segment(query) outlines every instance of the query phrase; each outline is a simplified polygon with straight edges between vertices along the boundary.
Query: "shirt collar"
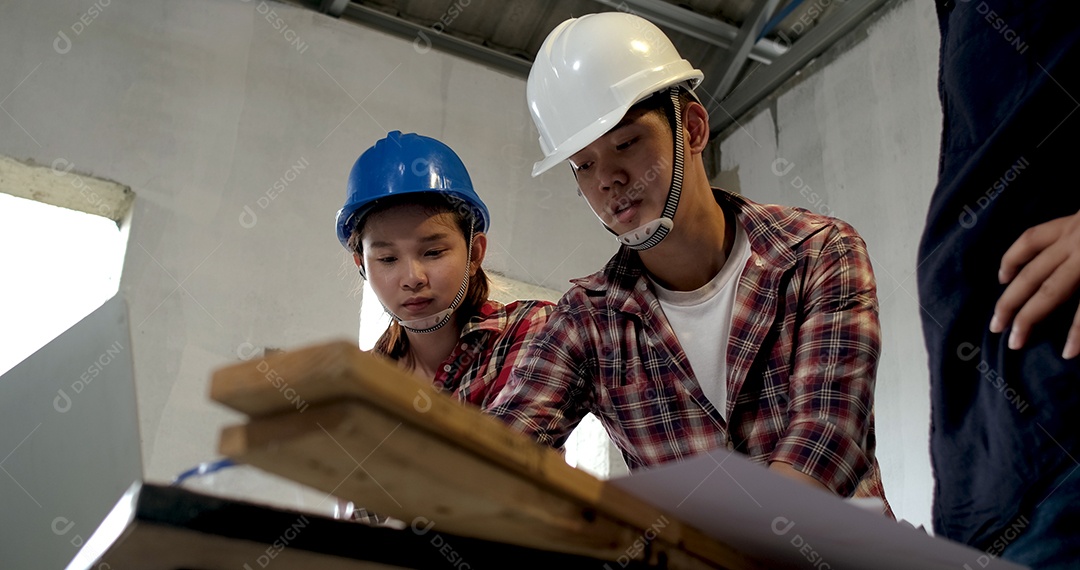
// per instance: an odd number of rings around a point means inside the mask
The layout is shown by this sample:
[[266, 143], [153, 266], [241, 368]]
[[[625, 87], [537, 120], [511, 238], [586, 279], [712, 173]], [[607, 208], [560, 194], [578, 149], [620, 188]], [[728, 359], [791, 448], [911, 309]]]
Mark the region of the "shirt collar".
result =
[[[751, 251], [751, 257], [757, 257], [763, 266], [782, 271], [792, 266], [796, 259], [794, 249], [811, 234], [811, 230], [825, 224], [825, 219], [804, 210], [786, 207], [762, 205], [741, 196], [721, 189], [713, 188], [714, 197], [718, 204], [735, 212], [737, 221], [746, 233]], [[633, 290], [640, 280], [645, 280], [643, 263], [638, 252], [622, 245], [617, 254], [597, 273], [570, 281], [595, 293]]]

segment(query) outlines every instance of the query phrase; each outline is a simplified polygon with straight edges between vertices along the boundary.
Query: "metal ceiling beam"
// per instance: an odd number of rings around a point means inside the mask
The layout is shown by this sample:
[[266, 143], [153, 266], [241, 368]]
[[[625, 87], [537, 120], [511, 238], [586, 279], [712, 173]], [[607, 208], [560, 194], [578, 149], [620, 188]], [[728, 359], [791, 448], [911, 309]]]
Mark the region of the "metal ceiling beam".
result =
[[759, 68], [734, 90], [710, 114], [710, 132], [714, 136], [735, 123], [737, 118], [748, 111], [756, 104], [778, 89], [784, 82], [794, 75], [814, 58], [821, 54], [839, 39], [854, 29], [879, 8], [891, 0], [848, 0], [844, 2], [834, 2], [837, 8], [804, 35], [798, 38], [784, 56], [775, 60], [771, 65]]
[[320, 7], [320, 11], [328, 14], [338, 19], [343, 14], [345, 9], [349, 2], [349, 0], [321, 0]]
[[350, 2], [343, 12], [343, 17], [392, 33], [412, 41], [414, 48], [422, 54], [433, 48], [448, 52], [523, 78], [527, 77], [531, 66], [530, 61], [453, 36], [440, 29], [420, 25], [371, 8]]
[[[594, 0], [602, 4], [621, 11], [636, 14], [655, 23], [712, 45], [727, 49], [731, 48], [739, 34], [739, 29], [727, 23], [662, 0]], [[785, 53], [787, 48], [779, 43], [765, 39], [752, 43], [749, 58], [764, 63], [770, 63]]]
[[781, 0], [759, 0], [752, 8], [743, 23], [724, 61], [718, 68], [721, 73], [721, 78], [713, 92], [713, 100], [720, 101], [730, 91], [744, 66], [752, 46], [761, 33], [779, 4]]

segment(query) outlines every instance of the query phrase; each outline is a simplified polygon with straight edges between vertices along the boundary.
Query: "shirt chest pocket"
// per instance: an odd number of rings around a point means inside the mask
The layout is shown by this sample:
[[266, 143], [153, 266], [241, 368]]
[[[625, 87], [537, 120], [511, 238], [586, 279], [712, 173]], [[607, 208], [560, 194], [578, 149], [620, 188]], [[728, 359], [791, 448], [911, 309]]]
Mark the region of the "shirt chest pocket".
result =
[[647, 367], [640, 360], [636, 359], [606, 371], [605, 377], [602, 383], [600, 407], [604, 416], [625, 426], [641, 425], [653, 422], [660, 418], [678, 415], [682, 405], [679, 398], [677, 380], [666, 367], [654, 365]]
[[628, 449], [631, 458], [627, 460], [636, 465], [655, 465], [682, 455], [691, 439], [687, 419], [674, 386], [659, 382], [645, 381], [604, 389], [600, 409], [601, 419], [620, 448]]
[[599, 352], [600, 408], [609, 419], [621, 422], [639, 423], [645, 420], [677, 413], [681, 406], [678, 393], [680, 373], [672, 358], [667, 356], [668, 352], [658, 338], [650, 338], [642, 332], [642, 324], [629, 318], [619, 339], [605, 344]]

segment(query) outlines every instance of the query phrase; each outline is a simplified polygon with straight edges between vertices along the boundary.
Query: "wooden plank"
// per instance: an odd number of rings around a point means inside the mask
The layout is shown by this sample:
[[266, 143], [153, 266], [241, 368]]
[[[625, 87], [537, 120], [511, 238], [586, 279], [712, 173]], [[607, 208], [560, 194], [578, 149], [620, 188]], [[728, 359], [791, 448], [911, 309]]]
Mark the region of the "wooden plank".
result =
[[[604, 559], [667, 560], [671, 568], [712, 568], [679, 545], [695, 542], [694, 532], [670, 517], [649, 509], [657, 517], [642, 529], [616, 520], [594, 505], [588, 505], [553, 492], [476, 455], [449, 444], [362, 402], [349, 401], [314, 406], [305, 413], [255, 419], [247, 425], [230, 428], [222, 436], [221, 452], [251, 464], [351, 500], [378, 513], [399, 518], [415, 529], [431, 524], [455, 534]], [[719, 550], [703, 557], [718, 563], [727, 562]]]
[[94, 568], [134, 570], [173, 570], [191, 568], [202, 570], [241, 570], [261, 568], [272, 564], [276, 570], [298, 570], [316, 568], [323, 570], [387, 570], [404, 568], [371, 562], [351, 560], [319, 553], [314, 553], [295, 548], [277, 548], [256, 542], [237, 540], [215, 535], [150, 524], [136, 524]]
[[[116, 515], [91, 536], [68, 570], [102, 570], [107, 568], [130, 570], [173, 570], [185, 568], [204, 570], [236, 570], [270, 568], [277, 570], [367, 570], [386, 569], [479, 570], [517, 566], [549, 568], [602, 568], [606, 561], [448, 534], [437, 526], [401, 529], [381, 528], [197, 493], [186, 489], [139, 483], [120, 500], [111, 516]], [[632, 562], [619, 567], [623, 570], [645, 570], [646, 565]], [[530, 564], [510, 563], [527, 560]]]
[[497, 420], [463, 405], [379, 358], [364, 354], [351, 344], [341, 342], [275, 355], [225, 368], [213, 374], [212, 398], [253, 417], [249, 424], [225, 429], [220, 442], [223, 454], [351, 500], [358, 505], [410, 522], [420, 515], [448, 532], [612, 560], [666, 561], [670, 568], [720, 567], [761, 568], [742, 555], [630, 495], [566, 464], [560, 454], [512, 431]]

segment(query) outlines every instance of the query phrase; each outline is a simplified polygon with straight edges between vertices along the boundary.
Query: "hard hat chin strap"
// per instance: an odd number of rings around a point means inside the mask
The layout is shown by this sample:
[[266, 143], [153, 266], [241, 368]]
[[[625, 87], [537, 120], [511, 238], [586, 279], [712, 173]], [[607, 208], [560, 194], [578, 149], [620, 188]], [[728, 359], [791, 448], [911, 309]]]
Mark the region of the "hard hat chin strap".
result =
[[678, 87], [670, 87], [669, 94], [674, 112], [673, 128], [674, 148], [674, 158], [672, 179], [661, 217], [623, 234], [617, 236], [617, 240], [622, 244], [637, 251], [647, 250], [659, 244], [673, 228], [674, 223], [673, 219], [680, 200], [684, 171], [684, 137], [682, 136], [683, 126], [680, 98], [680, 91]]
[[406, 321], [401, 319], [383, 304], [384, 309], [398, 324], [411, 333], [420, 334], [430, 333], [440, 329], [450, 322], [454, 313], [464, 299], [468, 290], [470, 281], [471, 253], [475, 229], [470, 229], [468, 242], [466, 266], [464, 276], [458, 291], [455, 297], [448, 308], [431, 316]]

